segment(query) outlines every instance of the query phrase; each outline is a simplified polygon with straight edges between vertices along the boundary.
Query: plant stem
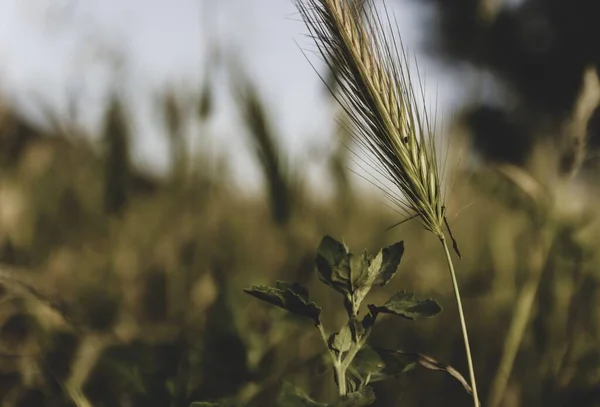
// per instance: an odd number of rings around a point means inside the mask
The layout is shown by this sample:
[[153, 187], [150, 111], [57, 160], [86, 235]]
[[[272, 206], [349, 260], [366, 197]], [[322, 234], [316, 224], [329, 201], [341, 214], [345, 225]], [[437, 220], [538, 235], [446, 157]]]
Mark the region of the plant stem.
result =
[[459, 288], [454, 267], [446, 238], [442, 235], [439, 237], [443, 247], [451, 276], [460, 319], [466, 354], [471, 384], [474, 407], [479, 407], [480, 405], [477, 391], [476, 382], [470, 347], [465, 319], [462, 304]]
[[358, 353], [366, 343], [367, 340], [373, 328], [368, 328], [362, 336], [358, 340], [358, 342], [354, 343], [352, 347], [346, 355], [343, 361], [344, 370], [348, 369], [354, 359]]
[[327, 334], [326, 334], [322, 325], [318, 323], [317, 327], [332, 359], [335, 374], [338, 384], [338, 388], [340, 397], [346, 396], [347, 394], [346, 373], [352, 362], [360, 350], [365, 344], [372, 330], [372, 328], [367, 329], [361, 337], [357, 338], [357, 342], [353, 342], [352, 346], [343, 359], [341, 354], [337, 354], [329, 347]]
[[318, 328], [326, 348], [332, 359], [335, 375], [336, 379], [338, 383], [339, 395], [344, 396], [347, 394], [346, 379], [345, 375], [347, 367], [343, 364], [341, 360], [341, 356], [337, 355], [330, 349], [328, 341], [328, 337], [323, 328], [322, 324], [318, 324], [317, 327]]
[[324, 330], [323, 326], [320, 323], [316, 325], [319, 330], [320, 333], [323, 341], [327, 350], [331, 357], [334, 364], [335, 366], [337, 362], [337, 358], [330, 348], [328, 342], [328, 337]]
[[347, 392], [346, 377], [346, 367], [344, 364], [340, 363], [336, 363], [335, 367], [338, 384], [339, 394], [341, 397], [346, 396]]
[[341, 355], [340, 354], [339, 365], [335, 367], [339, 370], [338, 379], [340, 382], [339, 388], [340, 390], [340, 396], [345, 396], [347, 393], [346, 380], [346, 373], [352, 362], [358, 353], [362, 348], [365, 344], [371, 331], [369, 327], [361, 337], [357, 339], [357, 342], [354, 342], [352, 346], [345, 356], [342, 361]]

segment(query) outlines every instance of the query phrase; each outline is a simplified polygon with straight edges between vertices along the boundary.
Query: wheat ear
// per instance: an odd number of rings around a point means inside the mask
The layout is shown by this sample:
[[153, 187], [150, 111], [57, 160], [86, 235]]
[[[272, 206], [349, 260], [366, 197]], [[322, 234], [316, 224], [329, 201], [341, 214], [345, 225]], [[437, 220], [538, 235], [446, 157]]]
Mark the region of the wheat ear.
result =
[[295, 0], [298, 9], [327, 66], [336, 73], [337, 91], [334, 95], [352, 121], [354, 140], [375, 158], [367, 163], [375, 173], [398, 188], [393, 192], [382, 186], [385, 194], [404, 212], [414, 214], [424, 228], [435, 234], [442, 243], [451, 276], [458, 307], [467, 356], [475, 406], [479, 406], [474, 372], [465, 320], [456, 276], [444, 232], [445, 220], [445, 209], [440, 177], [430, 121], [426, 111], [421, 112], [417, 105], [417, 98], [408, 70], [408, 60], [399, 38], [385, 34], [384, 29], [393, 27], [386, 9], [383, 17], [375, 7], [372, 0]]

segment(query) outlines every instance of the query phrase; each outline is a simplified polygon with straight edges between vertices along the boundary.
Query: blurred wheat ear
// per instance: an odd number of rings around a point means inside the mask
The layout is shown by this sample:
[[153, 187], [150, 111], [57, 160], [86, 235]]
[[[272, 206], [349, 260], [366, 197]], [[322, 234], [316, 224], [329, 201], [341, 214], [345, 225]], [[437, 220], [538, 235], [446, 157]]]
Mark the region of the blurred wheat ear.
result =
[[294, 203], [300, 197], [294, 196], [293, 177], [282, 151], [260, 95], [250, 79], [237, 68], [232, 79], [236, 87], [236, 95], [239, 102], [243, 120], [249, 130], [254, 152], [259, 162], [267, 183], [271, 206], [272, 218], [279, 227], [287, 225], [292, 215]]
[[[444, 198], [434, 142], [434, 133], [427, 112], [419, 110], [417, 97], [408, 69], [408, 60], [400, 39], [396, 34], [386, 32], [398, 27], [392, 22], [385, 6], [379, 11], [372, 0], [359, 1], [351, 0], [295, 0], [296, 5], [322, 57], [330, 70], [336, 73], [336, 91], [334, 95], [352, 121], [355, 142], [375, 158], [364, 160], [375, 179], [375, 183], [399, 209], [418, 218], [423, 227], [437, 236], [442, 244], [450, 272], [457, 303], [466, 351], [475, 407], [479, 405], [472, 360], [460, 294], [452, 260], [444, 232], [446, 226]], [[396, 186], [396, 191], [389, 191], [384, 181]]]
[[124, 209], [128, 200], [128, 193], [127, 186], [131, 170], [128, 120], [125, 109], [122, 102], [119, 98], [114, 97], [108, 107], [106, 114], [103, 134], [106, 151], [105, 184], [105, 209], [107, 214], [114, 215], [121, 213]]

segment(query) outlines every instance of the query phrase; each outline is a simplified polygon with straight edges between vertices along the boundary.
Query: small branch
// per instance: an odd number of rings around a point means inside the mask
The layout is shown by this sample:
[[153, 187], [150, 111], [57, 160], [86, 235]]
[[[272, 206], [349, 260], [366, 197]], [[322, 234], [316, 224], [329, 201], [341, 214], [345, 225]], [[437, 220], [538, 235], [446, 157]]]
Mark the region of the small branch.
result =
[[331, 349], [330, 349], [328, 341], [328, 337], [324, 330], [323, 326], [320, 323], [316, 325], [319, 330], [320, 333], [323, 341], [327, 350], [331, 357], [334, 364], [334, 365], [338, 362], [337, 357]]
[[345, 370], [348, 369], [357, 354], [360, 350], [365, 345], [368, 338], [371, 332], [372, 328], [368, 328], [358, 342], [354, 344], [344, 359], [343, 364]]
[[371, 327], [363, 333], [365, 334], [354, 343], [342, 361], [340, 356], [340, 364], [336, 367], [336, 371], [338, 371], [338, 376], [340, 392], [340, 396], [344, 396], [347, 394], [346, 379], [346, 373], [352, 362], [360, 350], [366, 343], [367, 339], [371, 332]]
[[343, 368], [343, 364], [341, 360], [341, 355], [337, 355], [329, 346], [329, 342], [328, 337], [321, 323], [317, 324], [321, 336], [327, 350], [331, 357], [338, 386], [340, 396], [345, 396], [347, 393], [345, 373], [347, 368]]
[[346, 396], [348, 391], [347, 389], [346, 376], [347, 371], [355, 357], [365, 344], [372, 330], [372, 327], [367, 329], [363, 335], [359, 338], [353, 339], [353, 343], [350, 349], [346, 354], [346, 356], [342, 358], [342, 354], [334, 352], [329, 346], [328, 337], [321, 323], [317, 327], [332, 359], [340, 397]]

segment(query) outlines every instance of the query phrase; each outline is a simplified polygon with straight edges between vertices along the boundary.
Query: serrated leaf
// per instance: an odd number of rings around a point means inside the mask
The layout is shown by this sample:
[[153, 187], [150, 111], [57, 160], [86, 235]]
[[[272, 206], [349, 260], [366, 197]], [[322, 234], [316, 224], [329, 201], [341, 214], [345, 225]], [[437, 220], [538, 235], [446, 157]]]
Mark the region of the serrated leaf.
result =
[[281, 290], [290, 290], [300, 297], [300, 298], [306, 302], [309, 302], [309, 293], [308, 289], [297, 283], [290, 283], [283, 281], [277, 281], [274, 288]]
[[351, 288], [353, 291], [358, 287], [366, 285], [371, 286], [374, 279], [372, 276], [379, 267], [379, 265], [374, 266], [373, 270], [370, 270], [373, 259], [365, 250], [359, 255], [357, 255], [350, 253], [349, 258], [351, 282]]
[[384, 286], [389, 282], [396, 272], [404, 252], [404, 246], [403, 242], [398, 242], [381, 250], [380, 250], [377, 256], [373, 257], [364, 252], [355, 267], [351, 267], [353, 287], [358, 288], [362, 286], [368, 286], [369, 288], [374, 285]]
[[440, 313], [442, 310], [441, 306], [435, 301], [431, 299], [420, 300], [414, 299], [414, 293], [409, 293], [402, 291], [395, 294], [382, 306], [369, 305], [369, 309], [374, 316], [378, 313], [383, 313], [397, 315], [411, 320], [415, 320], [432, 317]]
[[333, 288], [344, 295], [348, 293], [350, 288], [350, 267], [347, 247], [330, 236], [324, 236], [317, 250], [315, 261], [317, 268], [318, 275], [321, 281]]
[[404, 251], [404, 242], [400, 241], [381, 250], [377, 257], [381, 256], [381, 262], [377, 278], [374, 283], [381, 286], [385, 286], [394, 276], [401, 261]]
[[291, 384], [286, 382], [284, 382], [281, 389], [276, 403], [277, 407], [327, 407], [327, 404], [317, 402], [313, 400], [302, 391]]
[[339, 353], [347, 352], [350, 348], [353, 342], [352, 338], [353, 336], [351, 329], [349, 325], [344, 325], [338, 334], [333, 334], [332, 339], [330, 345], [331, 348]]
[[404, 252], [404, 246], [403, 242], [396, 243], [381, 250], [376, 257], [370, 256], [366, 251], [358, 255], [349, 253], [346, 246], [329, 236], [325, 236], [322, 240], [317, 251], [316, 262], [319, 279], [345, 296], [345, 305], [351, 317], [355, 317], [358, 313], [361, 304], [373, 285], [386, 285], [395, 274]]
[[319, 324], [321, 308], [313, 302], [309, 302], [309, 295], [307, 289], [296, 283], [291, 284], [283, 282], [277, 282], [276, 287], [254, 286], [249, 289], [244, 289], [244, 292], [261, 300], [277, 306], [295, 314], [309, 318], [313, 320], [315, 324]]
[[400, 263], [404, 250], [404, 242], [398, 242], [381, 250], [375, 258], [371, 257], [365, 252], [362, 256], [360, 262], [356, 260], [357, 266], [351, 267], [353, 288], [352, 292], [353, 316], [357, 315], [360, 305], [372, 287], [373, 285], [384, 286], [388, 283], [395, 274]]
[[359, 407], [368, 406], [374, 403], [376, 399], [375, 395], [372, 388], [368, 386], [366, 386], [357, 391], [349, 393], [345, 396], [332, 405], [330, 407]]

